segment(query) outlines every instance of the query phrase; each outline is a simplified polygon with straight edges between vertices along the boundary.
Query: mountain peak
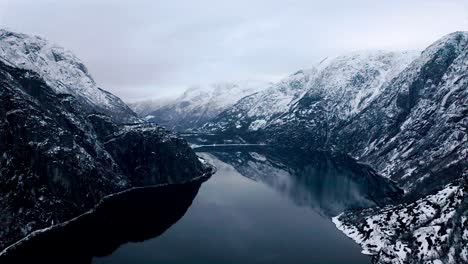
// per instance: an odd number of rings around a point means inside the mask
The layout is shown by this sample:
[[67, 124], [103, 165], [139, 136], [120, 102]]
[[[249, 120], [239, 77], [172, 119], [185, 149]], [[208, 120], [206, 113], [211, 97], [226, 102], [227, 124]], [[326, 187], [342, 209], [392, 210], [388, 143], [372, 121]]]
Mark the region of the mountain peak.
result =
[[33, 71], [39, 74], [52, 89], [58, 94], [68, 94], [73, 96], [86, 106], [90, 112], [96, 111], [111, 115], [118, 119], [122, 119], [128, 120], [136, 116], [119, 98], [99, 88], [89, 73], [86, 67], [81, 60], [70, 51], [46, 40], [42, 37], [12, 32], [1, 28], [0, 33], [0, 60], [14, 67]]
[[438, 53], [442, 49], [448, 48], [453, 50], [457, 54], [461, 52], [468, 44], [468, 31], [458, 31], [451, 33], [444, 36], [435, 42], [423, 51], [422, 55], [422, 59], [432, 57]]
[[447, 39], [451, 39], [468, 38], [468, 31], [457, 31], [450, 33], [442, 37], [440, 40]]

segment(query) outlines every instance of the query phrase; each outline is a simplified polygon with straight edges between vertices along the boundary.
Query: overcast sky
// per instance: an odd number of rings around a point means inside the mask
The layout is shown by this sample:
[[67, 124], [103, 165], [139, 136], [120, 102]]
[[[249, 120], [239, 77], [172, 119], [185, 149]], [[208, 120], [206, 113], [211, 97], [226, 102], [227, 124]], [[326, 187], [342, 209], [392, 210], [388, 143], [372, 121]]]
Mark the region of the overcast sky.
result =
[[83, 60], [100, 86], [129, 101], [145, 98], [165, 96], [177, 93], [191, 85], [233, 80], [260, 79], [275, 80], [303, 68], [309, 68], [324, 57], [355, 50], [378, 49], [393, 50], [422, 49], [445, 34], [459, 30], [468, 30], [468, 0], [326, 0], [322, 1], [302, 0], [293, 1], [255, 0], [186, 0], [133, 0], [129, 1], [107, 0], [0, 0], [0, 26], [15, 31], [40, 35], [73, 51]]

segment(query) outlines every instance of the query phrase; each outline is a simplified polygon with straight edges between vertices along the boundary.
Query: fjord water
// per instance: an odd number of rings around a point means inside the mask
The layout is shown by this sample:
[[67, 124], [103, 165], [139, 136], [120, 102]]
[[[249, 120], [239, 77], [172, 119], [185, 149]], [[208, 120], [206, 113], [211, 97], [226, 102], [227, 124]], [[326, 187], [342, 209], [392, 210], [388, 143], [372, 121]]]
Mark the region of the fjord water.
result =
[[[360, 253], [360, 247], [337, 230], [330, 220], [331, 216], [346, 208], [354, 206], [370, 206], [373, 202], [365, 198], [366, 194], [359, 192], [359, 187], [347, 175], [347, 171], [337, 171], [337, 167], [330, 164], [310, 164], [303, 168], [289, 168], [274, 158], [283, 154], [268, 156], [274, 152], [242, 147], [225, 149], [199, 154], [217, 167], [217, 173], [202, 185], [189, 210], [179, 221], [159, 237], [140, 243], [131, 243], [124, 245], [108, 257], [94, 259], [93, 263], [107, 264], [128, 263], [351, 263], [370, 263], [370, 259]], [[297, 172], [306, 178], [317, 176], [322, 179], [297, 179]], [[324, 157], [321, 162], [330, 162]], [[299, 158], [290, 156], [291, 160]], [[322, 172], [328, 175], [317, 175]]]
[[317, 152], [287, 151], [262, 147], [232, 147], [228, 148], [200, 148], [198, 154], [217, 167], [217, 172], [207, 180], [202, 179], [191, 183], [154, 188], [143, 188], [109, 199], [92, 213], [68, 224], [35, 237], [10, 252], [7, 260], [34, 260], [46, 263], [84, 263], [107, 264], [134, 263], [354, 263], [370, 263], [370, 258], [360, 253], [360, 247], [336, 229], [330, 218], [347, 209], [371, 206], [384, 201], [388, 198], [385, 182], [370, 174], [367, 168], [346, 157]]

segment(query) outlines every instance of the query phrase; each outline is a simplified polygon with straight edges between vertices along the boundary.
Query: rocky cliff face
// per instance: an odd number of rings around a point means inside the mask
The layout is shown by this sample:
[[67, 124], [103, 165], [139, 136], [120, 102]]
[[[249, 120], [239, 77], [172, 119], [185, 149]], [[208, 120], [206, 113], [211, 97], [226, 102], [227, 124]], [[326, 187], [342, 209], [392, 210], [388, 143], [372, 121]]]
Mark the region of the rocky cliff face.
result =
[[[0, 248], [2, 249], [33, 231], [53, 225], [71, 218], [90, 209], [106, 195], [137, 186], [185, 182], [209, 173], [211, 169], [199, 161], [185, 141], [177, 138], [156, 125], [141, 123], [123, 125], [121, 122], [133, 119], [134, 115], [118, 98], [103, 91], [103, 95], [120, 104], [111, 106], [106, 103], [87, 101], [87, 95], [75, 90], [71, 84], [80, 82], [70, 80], [70, 86], [61, 87], [71, 90], [59, 90], [54, 81], [49, 78], [47, 65], [43, 65], [37, 72], [27, 67], [19, 67], [5, 60], [3, 52], [0, 62], [0, 198]], [[37, 51], [34, 45], [29, 50], [28, 58], [39, 58], [32, 54]], [[10, 33], [1, 32], [2, 39]], [[67, 71], [66, 67], [58, 70]], [[114, 106], [118, 109], [113, 113]]]

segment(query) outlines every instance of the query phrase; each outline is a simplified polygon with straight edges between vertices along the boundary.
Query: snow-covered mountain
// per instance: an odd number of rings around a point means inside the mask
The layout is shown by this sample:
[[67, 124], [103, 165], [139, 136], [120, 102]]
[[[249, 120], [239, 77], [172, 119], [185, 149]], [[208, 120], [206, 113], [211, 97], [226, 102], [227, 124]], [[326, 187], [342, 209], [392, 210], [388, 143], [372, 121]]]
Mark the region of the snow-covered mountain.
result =
[[320, 108], [327, 112], [333, 112], [339, 119], [346, 119], [360, 112], [370, 104], [376, 97], [382, 93], [384, 86], [396, 76], [419, 55], [419, 52], [395, 52], [373, 51], [367, 51], [365, 52], [356, 52], [323, 61], [319, 64], [319, 72], [309, 85], [307, 92], [288, 114], [282, 117], [279, 123], [286, 122], [290, 119], [296, 118], [292, 115], [302, 115], [306, 116], [311, 114], [314, 108]]
[[99, 87], [88, 72], [86, 66], [70, 51], [48, 41], [41, 37], [11, 32], [6, 30], [0, 29], [0, 60], [12, 66], [32, 71], [38, 73], [57, 94], [68, 94], [73, 96], [86, 106], [86, 110], [92, 112], [99, 112], [111, 115], [115, 118], [124, 122], [130, 121], [135, 119], [135, 114], [121, 99]]
[[429, 47], [390, 83], [386, 87], [383, 93], [364, 111], [348, 122], [342, 124], [334, 132], [329, 141], [333, 147], [350, 153], [357, 158], [372, 165], [383, 175], [398, 181], [403, 188], [418, 195], [426, 194], [443, 186], [460, 177], [468, 166], [468, 135], [467, 131], [468, 117], [468, 79], [466, 74], [468, 70], [468, 32], [456, 32], [442, 38]]
[[[61, 58], [72, 54], [50, 46], [46, 41], [40, 38], [2, 31], [0, 39], [1, 54], [0, 59], [0, 224], [0, 251], [11, 244], [35, 231], [62, 223], [91, 209], [108, 195], [135, 187], [162, 184], [181, 183], [193, 180], [210, 173], [210, 167], [199, 159], [186, 142], [154, 124], [144, 122], [136, 123], [133, 112], [117, 97], [98, 88], [75, 57]], [[134, 120], [132, 124], [120, 123], [130, 119]]]
[[[322, 149], [349, 154], [361, 162], [369, 164], [382, 175], [396, 181], [405, 191], [406, 204], [381, 210], [375, 209], [359, 212], [350, 212], [335, 220], [339, 228], [363, 246], [367, 253], [375, 255], [375, 263], [467, 263], [466, 242], [468, 238], [466, 232], [468, 223], [466, 213], [468, 201], [465, 195], [468, 163], [468, 32], [455, 32], [440, 39], [420, 53], [357, 53], [336, 58], [316, 67], [308, 79], [303, 79], [303, 95], [295, 101], [287, 97], [289, 103], [285, 111], [278, 114], [275, 109], [269, 111], [268, 99], [254, 100], [254, 96], [246, 97], [214, 119], [205, 128], [213, 132], [230, 136], [237, 135], [251, 143], [269, 143], [311, 149]], [[250, 109], [266, 109], [266, 113], [258, 110], [258, 115], [249, 114]], [[275, 98], [279, 90], [270, 94]]]
[[325, 60], [312, 70], [293, 75], [264, 91], [244, 98], [209, 122], [204, 128], [211, 132], [229, 135], [238, 135], [251, 142], [269, 142], [284, 145], [315, 149], [323, 149], [349, 153], [354, 157], [373, 166], [383, 175], [398, 181], [404, 189], [421, 194], [430, 192], [454, 180], [466, 166], [468, 137], [466, 133], [468, 94], [466, 73], [468, 69], [467, 54], [468, 32], [455, 32], [442, 38], [422, 52], [358, 52]]
[[[236, 133], [263, 130], [269, 127], [281, 127], [285, 124], [295, 124], [295, 129], [302, 129], [306, 126], [312, 126], [317, 124], [318, 129], [328, 129], [328, 127], [320, 127], [335, 121], [331, 119], [343, 120], [361, 111], [382, 92], [382, 87], [398, 74], [402, 70], [417, 56], [418, 52], [392, 52], [374, 51], [372, 52], [356, 52], [324, 60], [318, 66], [306, 71], [299, 71], [266, 90], [262, 92], [246, 97], [207, 124], [205, 128], [211, 131], [216, 131]], [[311, 120], [315, 122], [305, 122]]]
[[264, 90], [250, 95], [243, 98], [208, 123], [204, 125], [204, 129], [219, 132], [223, 132], [232, 130], [237, 132], [238, 131], [250, 130], [255, 131], [266, 126], [269, 121], [288, 111], [293, 103], [300, 98], [301, 98], [307, 89], [309, 81], [316, 75], [317, 71], [315, 68], [307, 71], [301, 70]]
[[127, 102], [127, 105], [136, 113], [141, 117], [145, 117], [151, 113], [161, 108], [174, 103], [176, 101], [176, 97], [172, 98], [173, 97], [169, 97], [165, 98], [160, 98], [141, 100], [131, 102]]
[[165, 126], [170, 129], [179, 130], [179, 131], [189, 129], [198, 128], [217, 115], [234, 104], [243, 97], [265, 89], [272, 84], [262, 81], [240, 81], [238, 82], [232, 82], [216, 83], [206, 86], [194, 86], [188, 89], [180, 96], [173, 100], [169, 100], [164, 103], [156, 102], [153, 111], [147, 111], [148, 107], [143, 107], [143, 105], [138, 103], [131, 105], [135, 111], [142, 110], [138, 114], [145, 117], [145, 119]]
[[[327, 59], [309, 70], [299, 71], [277, 83], [251, 82], [225, 83], [192, 88], [173, 101], [134, 104], [134, 108], [147, 119], [177, 130], [203, 128], [216, 138], [234, 138], [251, 143], [267, 143], [311, 150], [323, 149], [335, 153], [348, 154], [360, 162], [367, 164], [405, 190], [404, 204], [344, 213], [334, 219], [336, 226], [361, 245], [366, 253], [374, 255], [375, 263], [463, 263], [468, 261], [466, 245], [468, 238], [467, 192], [468, 140], [468, 32], [455, 32], [440, 39], [422, 52], [357, 52]], [[0, 249], [35, 230], [61, 222], [89, 209], [105, 195], [134, 186], [162, 183], [185, 182], [210, 171], [209, 166], [202, 164], [184, 141], [152, 123], [121, 124], [130, 121], [139, 122], [134, 113], [117, 97], [100, 89], [91, 78], [84, 65], [71, 53], [40, 38], [1, 30], [0, 35], [0, 172]], [[269, 169], [257, 153], [240, 163], [237, 169]]]

